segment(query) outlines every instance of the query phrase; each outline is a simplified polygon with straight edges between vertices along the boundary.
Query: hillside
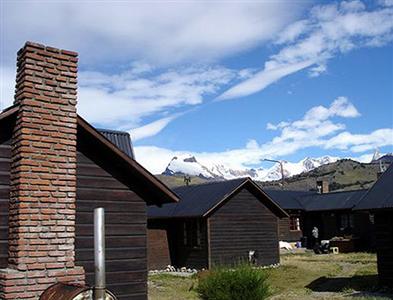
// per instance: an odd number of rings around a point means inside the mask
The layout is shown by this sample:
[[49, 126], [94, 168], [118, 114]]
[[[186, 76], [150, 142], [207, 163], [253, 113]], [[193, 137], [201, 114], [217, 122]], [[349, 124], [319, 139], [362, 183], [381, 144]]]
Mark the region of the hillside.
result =
[[[171, 187], [171, 188], [184, 185], [184, 176], [182, 175], [168, 175], [158, 174], [160, 175], [155, 175], [156, 177], [169, 187]], [[189, 184], [198, 184], [203, 183], [209, 181], [209, 180], [196, 176], [190, 176], [191, 180], [191, 183]]]
[[[379, 170], [379, 164], [362, 163], [347, 159], [343, 159], [332, 163], [320, 166], [310, 171], [299, 174], [285, 179], [284, 184], [284, 189], [293, 190], [315, 190], [317, 180], [329, 180], [330, 191], [356, 190], [359, 189], [368, 188], [376, 181]], [[182, 175], [177, 176], [157, 175], [157, 177], [170, 187], [172, 187], [184, 185], [184, 179]], [[275, 181], [271, 181], [259, 182], [260, 185], [267, 188], [281, 188], [281, 183], [280, 179]], [[195, 176], [191, 176], [191, 184], [197, 184], [209, 181], [210, 180]]]
[[[380, 169], [379, 164], [366, 163], [362, 163], [347, 159], [343, 159], [334, 163], [323, 165], [311, 171], [288, 178], [284, 181], [284, 189], [291, 190], [315, 190], [317, 180], [328, 180], [330, 191], [335, 191], [354, 190], [368, 188], [376, 181], [378, 173]], [[274, 188], [281, 188], [281, 181], [275, 181], [271, 182], [259, 182], [263, 187]]]

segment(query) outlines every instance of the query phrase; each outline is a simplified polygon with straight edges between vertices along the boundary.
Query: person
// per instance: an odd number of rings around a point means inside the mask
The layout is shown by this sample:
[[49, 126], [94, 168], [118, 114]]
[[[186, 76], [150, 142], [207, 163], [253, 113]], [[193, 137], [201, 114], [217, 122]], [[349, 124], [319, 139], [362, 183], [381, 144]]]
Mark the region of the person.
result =
[[315, 225], [312, 231], [312, 236], [313, 242], [312, 240], [314, 252], [317, 253], [319, 252], [319, 231], [317, 227]]

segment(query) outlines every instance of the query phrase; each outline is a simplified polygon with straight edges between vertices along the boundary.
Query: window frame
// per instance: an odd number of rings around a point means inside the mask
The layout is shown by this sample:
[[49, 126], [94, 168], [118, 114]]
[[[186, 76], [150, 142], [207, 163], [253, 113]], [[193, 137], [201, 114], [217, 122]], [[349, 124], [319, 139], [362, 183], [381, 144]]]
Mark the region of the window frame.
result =
[[292, 231], [296, 232], [301, 231], [300, 220], [300, 216], [296, 215], [293, 215], [289, 217], [289, 230]]
[[200, 248], [202, 247], [201, 243], [202, 239], [202, 220], [198, 219], [193, 219], [189, 220], [185, 220], [183, 223], [183, 245], [184, 247], [193, 248]]

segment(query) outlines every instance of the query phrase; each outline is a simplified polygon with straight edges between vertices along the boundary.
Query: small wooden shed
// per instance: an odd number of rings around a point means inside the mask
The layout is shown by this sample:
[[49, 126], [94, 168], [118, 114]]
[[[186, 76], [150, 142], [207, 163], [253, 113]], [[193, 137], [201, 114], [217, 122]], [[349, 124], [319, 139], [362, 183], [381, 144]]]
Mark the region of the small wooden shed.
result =
[[[171, 263], [177, 267], [204, 268], [209, 268], [216, 265], [232, 265], [244, 261], [248, 261], [250, 253], [255, 253], [254, 257], [257, 265], [267, 265], [279, 263], [278, 223], [278, 219], [289, 216], [262, 191], [250, 178], [186, 186], [174, 189], [175, 193], [179, 195], [180, 202], [172, 204], [164, 204], [161, 208], [153, 206], [148, 207], [148, 231], [166, 229]], [[156, 256], [149, 256], [149, 265], [157, 268], [160, 264]], [[154, 253], [154, 243], [148, 243], [149, 252]], [[161, 268], [166, 264], [161, 262]]]
[[378, 269], [380, 284], [387, 287], [393, 288], [393, 165], [391, 165], [382, 175], [362, 199], [355, 209], [361, 211], [368, 210], [372, 215], [375, 225], [375, 232]]

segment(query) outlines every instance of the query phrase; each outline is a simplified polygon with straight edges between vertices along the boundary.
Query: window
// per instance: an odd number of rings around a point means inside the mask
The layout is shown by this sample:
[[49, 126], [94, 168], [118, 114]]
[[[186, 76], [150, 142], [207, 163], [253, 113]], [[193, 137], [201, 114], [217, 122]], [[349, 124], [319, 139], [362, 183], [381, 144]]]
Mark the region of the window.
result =
[[353, 215], [351, 214], [342, 214], [340, 217], [340, 226], [341, 230], [344, 230], [348, 228], [353, 228], [354, 226], [354, 222]]
[[200, 220], [186, 220], [183, 224], [183, 243], [185, 246], [192, 247], [199, 247], [201, 244], [201, 224]]
[[295, 231], [300, 231], [300, 221], [299, 217], [294, 216], [290, 216], [290, 222], [289, 227], [290, 225], [290, 230]]

